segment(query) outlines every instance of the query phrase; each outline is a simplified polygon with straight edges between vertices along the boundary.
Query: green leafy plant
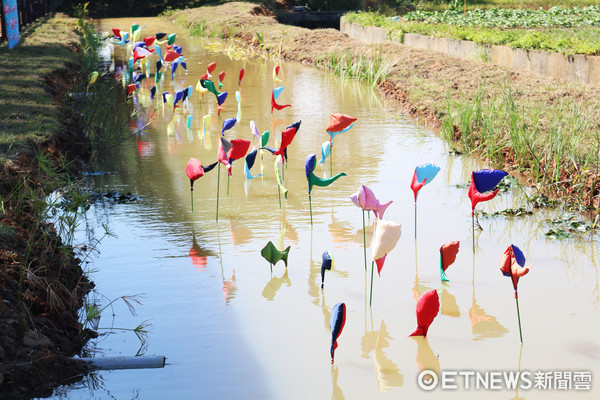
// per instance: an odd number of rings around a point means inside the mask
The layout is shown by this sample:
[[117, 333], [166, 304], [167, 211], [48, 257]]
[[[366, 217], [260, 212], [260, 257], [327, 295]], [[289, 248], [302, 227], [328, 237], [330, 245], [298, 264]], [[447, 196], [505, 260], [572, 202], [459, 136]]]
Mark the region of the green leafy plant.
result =
[[574, 54], [600, 54], [600, 6], [593, 6], [584, 8], [576, 8], [555, 7], [549, 10], [501, 9], [479, 10], [471, 10], [464, 14], [461, 10], [448, 10], [441, 12], [416, 11], [406, 14], [402, 19], [391, 19], [382, 14], [373, 12], [359, 12], [349, 13], [344, 16], [345, 20], [364, 26], [373, 26], [385, 28], [389, 39], [401, 41], [404, 33], [415, 33], [437, 37], [445, 37], [461, 40], [470, 40], [482, 45], [505, 45], [515, 48], [552, 51], [569, 55]]

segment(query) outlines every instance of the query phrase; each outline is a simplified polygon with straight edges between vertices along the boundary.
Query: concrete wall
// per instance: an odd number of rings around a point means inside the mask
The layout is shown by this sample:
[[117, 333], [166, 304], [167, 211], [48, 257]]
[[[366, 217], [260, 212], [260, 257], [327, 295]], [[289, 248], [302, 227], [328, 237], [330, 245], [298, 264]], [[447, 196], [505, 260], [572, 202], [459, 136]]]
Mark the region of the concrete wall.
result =
[[382, 28], [372, 27], [363, 27], [357, 24], [349, 23], [345, 21], [343, 16], [340, 21], [340, 31], [346, 34], [352, 38], [362, 41], [372, 43], [382, 43], [386, 42], [386, 30]]
[[[471, 41], [432, 37], [418, 34], [412, 34], [406, 33], [404, 37], [402, 44], [411, 47], [435, 51], [462, 58], [479, 58], [485, 56], [491, 63], [513, 69], [530, 71], [537, 74], [567, 81], [571, 81], [589, 84], [600, 84], [600, 56], [591, 56], [581, 55], [567, 56], [562, 54], [536, 50], [513, 49], [507, 46], [482, 46]], [[340, 31], [355, 39], [372, 43], [381, 43], [387, 41], [385, 30], [381, 28], [370, 27], [366, 28], [347, 22], [342, 18], [340, 24]]]

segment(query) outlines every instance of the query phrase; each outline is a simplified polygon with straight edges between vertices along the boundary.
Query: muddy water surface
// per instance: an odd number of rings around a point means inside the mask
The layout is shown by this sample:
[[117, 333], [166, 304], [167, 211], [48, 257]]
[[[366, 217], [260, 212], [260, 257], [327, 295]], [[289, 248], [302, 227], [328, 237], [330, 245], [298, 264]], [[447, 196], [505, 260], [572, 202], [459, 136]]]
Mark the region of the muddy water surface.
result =
[[[108, 175], [89, 177], [98, 190], [132, 192], [142, 199], [133, 203], [92, 207], [81, 224], [81, 242], [91, 230], [101, 238], [104, 224], [116, 236], [103, 238], [90, 265], [102, 304], [119, 296], [144, 294], [135, 317], [119, 302], [101, 317], [99, 328], [131, 328], [148, 319], [152, 325], [145, 353], [165, 355], [169, 364], [163, 369], [102, 372], [75, 385], [58, 389], [55, 398], [227, 399], [390, 398], [598, 398], [600, 391], [592, 378], [592, 390], [574, 390], [574, 377], [570, 376], [571, 391], [528, 389], [475, 390], [457, 379], [458, 389], [423, 391], [417, 384], [417, 376], [424, 369], [488, 373], [495, 371], [528, 371], [533, 384], [536, 372], [555, 372], [600, 372], [599, 275], [594, 241], [545, 239], [544, 214], [515, 218], [480, 219], [483, 231], [476, 231], [474, 255], [472, 247], [470, 208], [466, 187], [472, 170], [487, 166], [474, 159], [448, 155], [448, 147], [435, 134], [420, 129], [389, 106], [371, 89], [301, 65], [282, 63], [280, 78], [285, 88], [278, 102], [293, 106], [270, 114], [270, 94], [273, 87], [273, 61], [233, 59], [223, 53], [229, 44], [212, 40], [191, 39], [179, 31], [176, 43], [184, 48], [189, 74], [179, 68], [173, 80], [168, 72], [157, 92], [178, 90], [197, 83], [209, 62], [217, 61], [215, 74], [226, 71], [223, 90], [230, 92], [219, 120], [213, 95], [194, 92], [188, 106], [173, 113], [149, 97], [153, 80], [145, 80], [135, 99], [140, 126], [150, 120], [149, 128], [135, 141], [128, 142], [103, 166]], [[260, 132], [270, 130], [269, 146], [278, 147], [281, 131], [292, 122], [303, 121], [289, 150], [284, 182], [290, 194], [279, 202], [272, 155], [264, 151], [251, 172], [265, 176], [245, 181], [242, 160], [235, 162], [227, 196], [227, 175], [221, 167], [218, 223], [216, 217], [217, 168], [195, 182], [192, 213], [188, 178], [184, 171], [190, 156], [209, 164], [216, 160], [222, 120], [232, 116], [240, 119], [225, 137], [249, 139], [256, 146], [248, 123], [254, 119]], [[380, 277], [375, 275], [371, 308], [366, 294], [370, 272], [364, 272], [362, 213], [348, 198], [363, 184], [369, 186], [382, 201], [393, 200], [384, 217], [402, 224], [403, 236], [388, 256]], [[358, 118], [354, 128], [334, 139], [333, 173], [348, 173], [328, 188], [314, 187], [312, 196], [313, 226], [310, 222], [304, 160], [309, 153], [319, 153], [330, 114], [338, 111]], [[502, 253], [511, 242], [521, 247], [533, 269], [518, 284], [524, 343], [521, 348], [512, 284], [498, 271]], [[428, 289], [438, 289], [442, 307], [426, 339], [407, 336], [416, 328], [415, 307], [417, 298]], [[97, 355], [135, 355], [141, 345], [132, 332], [115, 331], [98, 338]], [[438, 177], [421, 191], [418, 201], [418, 234], [415, 240], [413, 195], [409, 185], [415, 166], [430, 162], [442, 167]], [[333, 366], [329, 357], [331, 307], [345, 301], [348, 314]], [[514, 187], [478, 207], [489, 212], [525, 205], [522, 189]], [[441, 286], [439, 274], [439, 246], [458, 239], [462, 249], [447, 272], [450, 282]], [[281, 248], [291, 246], [288, 267], [279, 262], [272, 270], [259, 253], [269, 240]], [[326, 249], [335, 255], [334, 269], [327, 273], [324, 290], [320, 288], [321, 255]], [[133, 19], [102, 21], [101, 30], [128, 29]], [[177, 28], [139, 19], [147, 35]], [[238, 71], [243, 67], [246, 73], [241, 86], [241, 114], [236, 101]], [[213, 120], [205, 136], [202, 127], [202, 116], [211, 113]], [[317, 176], [330, 176], [329, 163], [317, 165]], [[187, 115], [193, 115], [191, 130], [186, 128]], [[372, 227], [365, 229], [369, 244]]]

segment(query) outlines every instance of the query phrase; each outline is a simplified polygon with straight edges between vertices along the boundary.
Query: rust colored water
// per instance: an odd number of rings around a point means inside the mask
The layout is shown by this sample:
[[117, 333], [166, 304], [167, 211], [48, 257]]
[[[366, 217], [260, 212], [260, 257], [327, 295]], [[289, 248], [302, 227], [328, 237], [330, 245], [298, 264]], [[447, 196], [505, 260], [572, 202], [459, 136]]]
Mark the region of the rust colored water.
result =
[[[105, 167], [111, 174], [91, 178], [98, 189], [137, 193], [142, 200], [128, 204], [91, 208], [82, 224], [81, 240], [87, 227], [101, 237], [103, 222], [118, 236], [103, 239], [92, 265], [98, 292], [109, 298], [144, 293], [143, 304], [132, 317], [118, 302], [113, 320], [109, 312], [102, 316], [100, 327], [132, 327], [147, 319], [152, 323], [146, 353], [166, 355], [168, 364], [164, 369], [104, 372], [95, 375], [101, 381], [95, 390], [90, 382], [60, 389], [55, 398], [105, 397], [154, 399], [231, 398], [281, 399], [451, 398], [599, 398], [595, 380], [590, 391], [464, 389], [424, 391], [416, 383], [421, 369], [475, 372], [528, 371], [534, 384], [534, 373], [590, 371], [595, 378], [600, 360], [599, 278], [595, 242], [583, 240], [550, 241], [544, 237], [543, 213], [516, 218], [480, 219], [483, 231], [476, 231], [475, 255], [472, 251], [470, 206], [466, 187], [471, 171], [486, 166], [474, 158], [450, 156], [446, 145], [436, 134], [420, 129], [389, 106], [370, 88], [295, 64], [282, 63], [280, 78], [285, 89], [278, 101], [293, 106], [270, 114], [273, 61], [232, 59], [224, 53], [229, 43], [189, 38], [180, 31], [175, 42], [184, 48], [189, 74], [179, 69], [173, 81], [167, 72], [158, 93], [194, 86], [190, 105], [174, 114], [148, 95], [154, 80], [145, 80], [134, 98], [140, 126], [152, 116], [147, 132], [122, 146]], [[265, 176], [245, 182], [242, 159], [235, 162], [227, 196], [227, 175], [221, 167], [218, 223], [215, 219], [217, 168], [195, 182], [193, 213], [185, 167], [191, 156], [207, 164], [216, 161], [222, 119], [241, 117], [225, 137], [248, 139], [257, 147], [248, 123], [254, 119], [260, 133], [270, 130], [269, 146], [276, 147], [283, 127], [301, 119], [301, 128], [289, 148], [285, 176], [288, 198], [279, 199], [273, 167], [275, 157], [264, 151], [251, 172]], [[380, 277], [375, 274], [371, 308], [366, 294], [371, 272], [364, 269], [361, 210], [348, 199], [363, 184], [371, 188], [381, 201], [393, 200], [384, 217], [402, 224], [403, 236], [388, 256]], [[333, 173], [348, 173], [328, 188], [314, 187], [312, 195], [313, 226], [310, 222], [304, 161], [308, 153], [320, 153], [330, 113], [345, 113], [359, 118], [353, 129], [333, 139]], [[524, 344], [521, 349], [512, 284], [498, 271], [502, 253], [511, 242], [522, 249], [533, 268], [518, 284]], [[442, 307], [426, 339], [407, 336], [416, 328], [415, 307], [417, 298], [428, 289], [437, 289]], [[194, 89], [208, 62], [217, 61], [213, 77], [225, 70], [224, 90], [230, 92], [219, 120], [213, 94], [201, 95]], [[418, 236], [414, 238], [414, 200], [409, 185], [415, 166], [430, 162], [442, 167], [438, 177], [421, 191], [418, 201]], [[122, 332], [101, 337], [97, 345], [105, 355], [134, 355], [140, 344], [132, 333]], [[348, 313], [333, 366], [329, 357], [331, 307], [345, 301]], [[439, 274], [439, 246], [456, 239], [462, 244], [454, 265], [446, 272], [451, 282], [441, 285]], [[477, 207], [489, 212], [524, 205], [522, 189], [514, 188]], [[291, 246], [288, 268], [279, 262], [271, 269], [259, 253], [269, 240], [280, 247]], [[324, 290], [320, 288], [321, 253], [331, 250], [336, 262], [326, 276]], [[173, 26], [159, 27], [156, 20], [139, 20], [145, 32], [174, 31]], [[102, 21], [102, 30], [127, 29], [133, 20]], [[246, 72], [241, 87], [241, 116], [235, 98], [238, 74], [242, 66]], [[213, 120], [205, 136], [202, 129], [202, 116], [211, 112]], [[316, 167], [317, 176], [329, 176], [329, 162]], [[186, 115], [193, 115], [192, 129], [186, 129]], [[373, 229], [366, 227], [367, 247]]]

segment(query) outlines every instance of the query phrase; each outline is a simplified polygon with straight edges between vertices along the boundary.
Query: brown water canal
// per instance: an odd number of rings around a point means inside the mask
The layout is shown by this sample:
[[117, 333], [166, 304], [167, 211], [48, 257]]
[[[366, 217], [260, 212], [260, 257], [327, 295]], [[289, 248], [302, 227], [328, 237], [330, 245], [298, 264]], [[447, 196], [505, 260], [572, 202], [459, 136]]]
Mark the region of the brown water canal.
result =
[[[223, 90], [230, 92], [219, 120], [213, 95], [193, 92], [188, 106], [173, 113], [149, 98], [153, 79], [145, 80], [134, 98], [140, 124], [152, 118], [148, 129], [135, 141], [128, 142], [105, 164], [106, 175], [89, 177], [97, 189], [133, 192], [142, 198], [134, 203], [92, 207], [81, 223], [80, 240], [90, 231], [101, 237], [104, 223], [116, 236], [103, 239], [91, 266], [97, 291], [110, 300], [123, 295], [145, 294], [133, 317], [120, 301], [100, 319], [99, 328], [131, 328], [148, 319], [152, 324], [145, 353], [166, 355], [168, 364], [164, 369], [101, 372], [79, 384], [58, 389], [54, 398], [234, 399], [515, 398], [599, 398], [600, 388], [595, 379], [600, 371], [600, 275], [595, 242], [580, 239], [552, 240], [544, 238], [546, 214], [480, 219], [483, 231], [476, 231], [474, 255], [472, 250], [471, 220], [467, 186], [472, 171], [486, 166], [475, 159], [450, 155], [448, 146], [435, 134], [419, 128], [397, 110], [387, 107], [374, 89], [296, 64], [281, 63], [280, 84], [286, 87], [277, 102], [293, 106], [270, 114], [274, 61], [234, 59], [225, 54], [229, 43], [213, 40], [192, 39], [172, 26], [159, 26], [159, 21], [138, 19], [146, 34], [178, 31], [176, 44], [182, 46], [189, 73], [179, 69], [173, 80], [168, 72], [157, 92], [179, 90], [197, 83], [210, 61], [218, 63], [214, 75], [226, 71]], [[272, 155], [264, 151], [251, 172], [265, 176], [245, 181], [242, 160], [234, 162], [228, 196], [226, 173], [221, 167], [218, 223], [216, 219], [217, 168], [195, 182], [193, 213], [185, 167], [191, 156], [207, 164], [216, 161], [222, 120], [236, 116], [240, 119], [225, 137], [249, 139], [257, 147], [248, 124], [254, 120], [260, 132], [270, 130], [269, 146], [277, 147], [284, 127], [301, 119], [301, 126], [289, 149], [284, 181], [290, 195], [280, 205]], [[384, 218], [402, 224], [402, 237], [388, 256], [380, 277], [375, 274], [372, 306], [368, 306], [368, 279], [363, 260], [362, 212], [348, 198], [363, 184], [371, 188], [381, 201], [394, 200]], [[348, 173], [329, 187], [312, 189], [313, 225], [311, 227], [304, 163], [307, 154], [318, 153], [329, 136], [324, 132], [331, 113], [343, 113], [359, 118], [352, 129], [334, 138], [333, 173]], [[512, 284], [499, 270], [501, 256], [511, 242], [522, 249], [533, 269], [519, 281], [519, 301], [524, 343], [521, 347]], [[425, 339], [407, 336], [416, 328], [415, 305], [421, 293], [437, 288], [442, 306]], [[116, 331], [98, 338], [97, 355], [135, 355], [141, 345], [132, 332]], [[418, 234], [415, 240], [413, 194], [409, 186], [416, 165], [434, 163], [442, 168], [436, 179], [421, 190], [418, 201]], [[515, 185], [477, 208], [490, 212], [525, 205], [523, 190]], [[330, 355], [330, 311], [337, 302], [346, 302], [347, 316], [332, 366]], [[439, 246], [455, 239], [462, 244], [455, 263], [446, 271], [451, 282], [441, 285], [439, 273]], [[281, 248], [291, 246], [287, 268], [280, 262], [271, 269], [259, 252], [270, 240]], [[424, 370], [450, 371], [445, 385], [428, 392], [418, 386], [418, 375]], [[336, 261], [320, 289], [321, 254], [328, 249]], [[129, 29], [133, 19], [101, 21], [100, 30]], [[520, 379], [516, 390], [504, 381], [503, 373], [526, 372], [531, 385]], [[245, 68], [241, 89], [240, 114], [234, 93], [238, 88], [238, 71]], [[211, 113], [213, 120], [205, 136], [202, 129], [202, 116]], [[317, 165], [317, 176], [329, 175], [329, 163]], [[186, 128], [187, 115], [193, 115], [191, 129]], [[367, 244], [373, 228], [366, 227]], [[475, 374], [483, 376], [476, 389]]]

